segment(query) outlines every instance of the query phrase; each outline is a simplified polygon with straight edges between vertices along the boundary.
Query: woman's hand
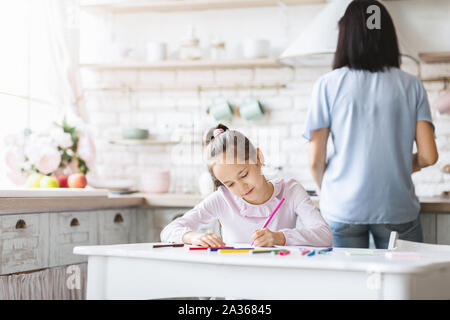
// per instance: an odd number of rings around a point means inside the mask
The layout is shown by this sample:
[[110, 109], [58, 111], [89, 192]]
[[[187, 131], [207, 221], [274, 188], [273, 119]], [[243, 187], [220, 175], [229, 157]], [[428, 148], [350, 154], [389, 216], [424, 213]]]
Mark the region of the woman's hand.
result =
[[252, 238], [254, 241], [254, 245], [257, 246], [266, 247], [270, 247], [276, 245], [284, 245], [286, 240], [284, 235], [283, 232], [273, 232], [268, 229], [258, 229], [253, 232]]
[[205, 247], [221, 247], [225, 246], [225, 244], [221, 238], [215, 234], [213, 233], [203, 233], [191, 232], [187, 232], [183, 237], [183, 242], [189, 244]]

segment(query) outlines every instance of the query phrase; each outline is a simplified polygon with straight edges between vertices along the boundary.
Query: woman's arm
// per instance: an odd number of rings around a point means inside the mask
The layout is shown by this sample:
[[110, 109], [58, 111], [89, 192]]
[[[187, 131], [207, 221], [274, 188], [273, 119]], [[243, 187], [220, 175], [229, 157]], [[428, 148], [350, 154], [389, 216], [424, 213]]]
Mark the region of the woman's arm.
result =
[[438, 159], [438, 153], [434, 137], [434, 133], [433, 126], [427, 121], [418, 121], [416, 125], [416, 137], [417, 153], [413, 154], [412, 172], [416, 172], [421, 170], [421, 169], [432, 165], [436, 163]]
[[313, 177], [320, 190], [325, 168], [326, 170], [326, 160], [327, 142], [329, 134], [329, 128], [322, 128], [311, 132], [311, 137], [308, 150], [309, 158], [309, 166]]

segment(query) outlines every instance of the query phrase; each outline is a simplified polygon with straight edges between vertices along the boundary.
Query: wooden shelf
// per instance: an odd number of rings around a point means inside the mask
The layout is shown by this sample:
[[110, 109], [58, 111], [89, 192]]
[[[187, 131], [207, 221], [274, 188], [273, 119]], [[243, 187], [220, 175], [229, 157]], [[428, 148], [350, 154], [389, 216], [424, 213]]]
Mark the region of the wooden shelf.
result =
[[450, 62], [450, 52], [425, 52], [423, 53], [419, 53], [419, 58], [426, 63], [439, 63]]
[[224, 69], [259, 68], [286, 68], [286, 66], [273, 59], [239, 59], [237, 60], [192, 60], [188, 61], [182, 60], [167, 60], [156, 63], [147, 63], [143, 62], [137, 63], [112, 63], [90, 64], [80, 64], [80, 67], [87, 68], [91, 68], [101, 70], [168, 70], [191, 69]]
[[123, 145], [131, 146], [140, 145], [174, 145], [179, 143], [179, 141], [166, 141], [162, 140], [142, 139], [118, 139], [116, 140], [110, 140], [109, 142], [110, 144]]
[[277, 6], [279, 2], [281, 2], [286, 5], [295, 5], [318, 4], [325, 3], [325, 0], [283, 0], [279, 1], [275, 0], [175, 0], [169, 1], [128, 1], [116, 2], [82, 1], [81, 8], [89, 9], [90, 8], [105, 9], [112, 12], [119, 13], [132, 13], [148, 11], [164, 12], [177, 11], [186, 11], [224, 9], [246, 8], [265, 7]]

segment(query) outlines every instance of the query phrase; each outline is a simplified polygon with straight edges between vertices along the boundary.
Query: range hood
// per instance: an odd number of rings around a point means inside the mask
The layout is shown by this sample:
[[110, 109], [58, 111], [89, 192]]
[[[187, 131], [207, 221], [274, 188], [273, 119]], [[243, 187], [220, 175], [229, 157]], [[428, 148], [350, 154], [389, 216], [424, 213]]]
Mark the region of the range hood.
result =
[[[352, 0], [335, 0], [328, 3], [324, 8], [304, 30], [299, 36], [279, 57], [279, 61], [284, 64], [294, 66], [331, 66], [337, 44], [338, 34], [338, 22], [345, 12], [348, 5]], [[414, 49], [409, 47], [404, 44], [398, 26], [401, 22], [390, 13], [395, 24], [401, 55], [417, 63], [419, 62], [418, 54]], [[381, 1], [385, 6], [385, 2]]]

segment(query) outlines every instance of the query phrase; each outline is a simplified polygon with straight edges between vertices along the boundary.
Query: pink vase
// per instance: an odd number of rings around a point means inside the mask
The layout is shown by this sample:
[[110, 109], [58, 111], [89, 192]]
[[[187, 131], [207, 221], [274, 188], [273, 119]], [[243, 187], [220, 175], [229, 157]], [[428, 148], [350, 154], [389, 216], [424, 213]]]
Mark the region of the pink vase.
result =
[[141, 178], [141, 191], [145, 192], [154, 193], [168, 193], [170, 186], [170, 170], [156, 170], [154, 171], [148, 171], [143, 174]]

